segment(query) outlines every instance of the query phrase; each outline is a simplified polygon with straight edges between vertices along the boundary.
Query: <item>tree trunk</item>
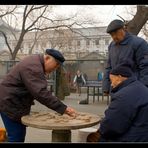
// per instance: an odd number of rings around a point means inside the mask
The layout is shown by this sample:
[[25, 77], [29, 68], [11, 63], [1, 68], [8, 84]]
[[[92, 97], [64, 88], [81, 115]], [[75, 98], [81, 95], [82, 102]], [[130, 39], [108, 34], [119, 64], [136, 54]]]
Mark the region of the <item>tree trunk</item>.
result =
[[138, 4], [137, 9], [137, 11], [132, 20], [130, 21], [129, 22], [127, 28], [128, 31], [135, 35], [139, 35], [138, 34], [146, 22], [147, 22], [148, 18], [148, 7], [144, 6], [139, 6]]
[[16, 46], [14, 50], [11, 58], [13, 58], [10, 60], [15, 60], [17, 54], [20, 49], [21, 45], [22, 44], [25, 33], [25, 31], [22, 31], [22, 32]]

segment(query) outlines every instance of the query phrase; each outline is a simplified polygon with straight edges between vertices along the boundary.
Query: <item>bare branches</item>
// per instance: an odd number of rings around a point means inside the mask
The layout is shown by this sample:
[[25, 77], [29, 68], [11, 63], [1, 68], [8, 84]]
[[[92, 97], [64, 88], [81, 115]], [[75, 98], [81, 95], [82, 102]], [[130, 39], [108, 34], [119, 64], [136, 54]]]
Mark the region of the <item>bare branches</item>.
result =
[[[9, 14], [13, 14], [13, 13], [17, 7], [16, 5], [12, 10], [7, 9], [9, 10], [5, 12], [1, 14], [0, 13], [0, 18], [1, 18]], [[0, 9], [1, 12], [4, 12], [2, 11], [4, 10]]]
[[30, 31], [28, 30], [36, 24], [36, 21], [37, 23], [39, 19], [43, 17], [43, 16], [46, 11], [46, 9], [49, 7], [46, 5], [38, 7], [35, 8], [32, 6], [26, 15], [25, 18], [27, 18], [27, 17], [33, 10], [38, 9], [44, 8], [41, 14], [32, 22], [30, 26], [29, 26], [24, 30], [28, 31]]
[[31, 48], [29, 50], [29, 54], [32, 54], [32, 51], [35, 45], [38, 41], [40, 37], [44, 35], [44, 34], [38, 31], [35, 32], [34, 42], [32, 44]]
[[141, 5], [137, 5], [137, 11], [132, 20], [130, 21], [129, 22], [127, 27], [128, 31], [136, 35], [138, 34], [147, 21], [148, 19], [148, 7], [143, 6]]
[[67, 18], [57, 19], [51, 19], [48, 17], [42, 16], [42, 18], [45, 18], [43, 19], [48, 20], [52, 22], [52, 23], [55, 22], [63, 22], [71, 20], [77, 16], [77, 13], [74, 13], [76, 14], [72, 16]]
[[[17, 53], [21, 48], [21, 46], [23, 42], [24, 36], [29, 32], [34, 31], [35, 35], [34, 41], [31, 48], [30, 49], [29, 53], [31, 53], [33, 48], [35, 45], [37, 41], [41, 36], [42, 33], [41, 32], [49, 30], [56, 30], [58, 31], [63, 29], [67, 31], [67, 30], [71, 31], [69, 33], [69, 35], [64, 36], [63, 41], [60, 37], [60, 40], [58, 44], [60, 48], [61, 48], [67, 44], [68, 44], [68, 40], [70, 41], [72, 34], [74, 33], [84, 37], [87, 38], [87, 37], [82, 34], [84, 33], [75, 28], [78, 27], [84, 28], [85, 23], [86, 24], [90, 24], [91, 22], [90, 20], [86, 19], [81, 19], [80, 15], [78, 20], [78, 17], [77, 19], [78, 13], [76, 13], [73, 15], [65, 18], [65, 17], [58, 16], [52, 15], [52, 7], [48, 5], [26, 5], [22, 7], [20, 8], [22, 9], [18, 9], [18, 13], [17, 12], [12, 13], [11, 15], [12, 15], [16, 18], [16, 22], [18, 22], [19, 25], [21, 29], [17, 34], [17, 38], [15, 35], [15, 33], [12, 32], [12, 34], [14, 34], [14, 38], [16, 41], [16, 46], [12, 48], [14, 48], [14, 50], [12, 50], [10, 46], [8, 47], [10, 51], [12, 54], [12, 59], [15, 59]], [[19, 14], [20, 19], [17, 19], [17, 14], [20, 13], [20, 16]], [[57, 45], [57, 41], [56, 44], [52, 44], [55, 46]], [[64, 39], [67, 38], [67, 40]], [[8, 40], [7, 43], [8, 45]]]
[[13, 52], [8, 42], [8, 40], [6, 34], [2, 31], [0, 29], [0, 33], [4, 36], [6, 44], [9, 50], [11, 55], [13, 54]]

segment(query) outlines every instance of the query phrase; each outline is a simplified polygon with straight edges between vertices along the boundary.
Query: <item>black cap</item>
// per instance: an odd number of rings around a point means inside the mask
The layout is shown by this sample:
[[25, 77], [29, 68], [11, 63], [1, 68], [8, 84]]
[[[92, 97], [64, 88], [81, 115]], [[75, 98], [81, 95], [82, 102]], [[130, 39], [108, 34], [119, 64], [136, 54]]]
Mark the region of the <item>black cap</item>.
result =
[[113, 32], [123, 27], [124, 27], [124, 22], [120, 20], [113, 20], [108, 26], [106, 32], [109, 33]]
[[60, 64], [64, 64], [62, 63], [66, 60], [65, 59], [62, 54], [62, 53], [57, 50], [53, 49], [46, 49], [46, 54], [50, 55], [56, 59]]
[[119, 65], [110, 71], [110, 74], [116, 75], [120, 75], [124, 77], [131, 77], [133, 75], [132, 62], [131, 61], [127, 61], [127, 63], [123, 63]]

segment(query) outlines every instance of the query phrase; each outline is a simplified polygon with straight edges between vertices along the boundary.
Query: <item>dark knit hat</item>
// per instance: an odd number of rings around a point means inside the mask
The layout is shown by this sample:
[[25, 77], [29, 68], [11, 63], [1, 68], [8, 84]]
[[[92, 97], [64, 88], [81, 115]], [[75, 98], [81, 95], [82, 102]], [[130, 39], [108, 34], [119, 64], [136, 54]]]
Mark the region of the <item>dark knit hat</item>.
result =
[[126, 64], [121, 64], [110, 71], [110, 74], [116, 75], [120, 75], [124, 77], [131, 77], [133, 75], [133, 71], [132, 70], [131, 65], [128, 64], [130, 63], [124, 63]]
[[110, 23], [107, 28], [106, 32], [109, 33], [113, 32], [123, 27], [124, 27], [124, 22], [120, 20], [116, 20], [118, 19], [114, 20], [111, 22]]
[[64, 64], [63, 63], [65, 60], [64, 56], [62, 55], [63, 54], [58, 51], [59, 50], [52, 49], [46, 49], [46, 54], [53, 56], [60, 64]]

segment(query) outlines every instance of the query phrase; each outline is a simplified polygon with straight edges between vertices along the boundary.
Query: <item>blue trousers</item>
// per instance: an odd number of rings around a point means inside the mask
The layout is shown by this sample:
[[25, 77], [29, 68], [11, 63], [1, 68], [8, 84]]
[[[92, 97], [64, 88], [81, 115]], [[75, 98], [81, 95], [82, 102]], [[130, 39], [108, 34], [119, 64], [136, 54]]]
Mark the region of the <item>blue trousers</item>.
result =
[[24, 125], [20, 122], [15, 121], [9, 118], [6, 114], [1, 112], [0, 115], [1, 113], [1, 117], [3, 121], [5, 128], [7, 132], [8, 142], [24, 142], [25, 140], [26, 130], [26, 126]]

